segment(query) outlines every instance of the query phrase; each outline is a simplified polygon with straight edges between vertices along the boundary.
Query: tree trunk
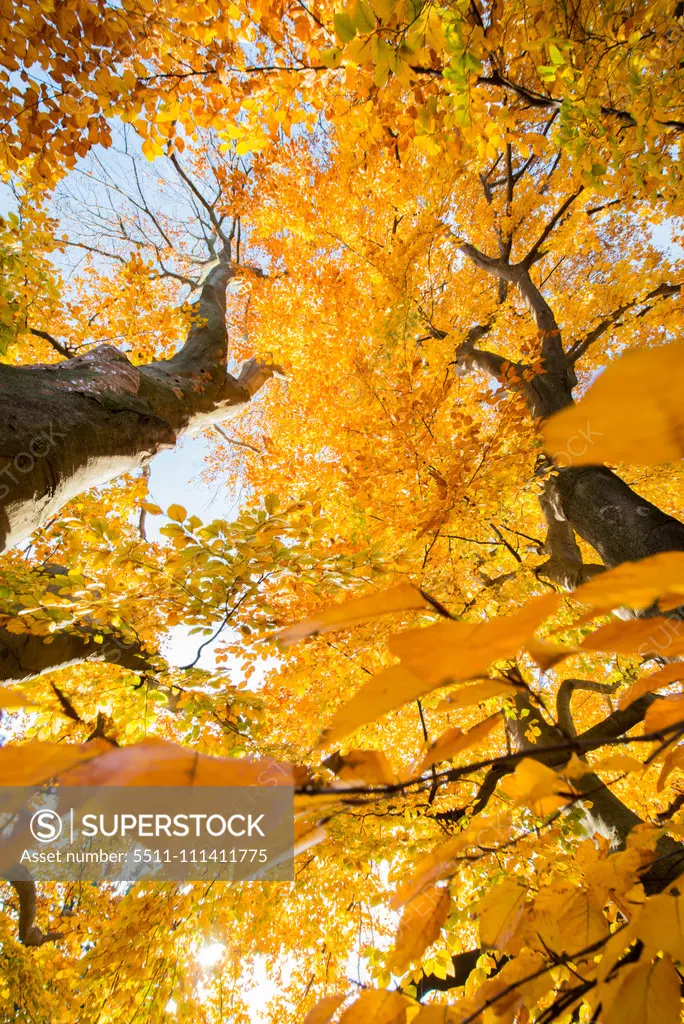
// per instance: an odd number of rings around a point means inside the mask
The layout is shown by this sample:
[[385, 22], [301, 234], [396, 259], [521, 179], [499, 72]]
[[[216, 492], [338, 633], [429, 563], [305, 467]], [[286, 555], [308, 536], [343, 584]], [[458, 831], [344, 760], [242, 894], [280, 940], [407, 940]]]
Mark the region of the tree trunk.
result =
[[194, 308], [193, 322], [185, 344], [173, 358], [140, 366], [133, 365], [124, 354], [109, 346], [100, 346], [83, 355], [55, 365], [0, 366], [0, 551], [27, 537], [72, 498], [88, 488], [106, 483], [123, 473], [137, 469], [163, 448], [173, 447], [181, 434], [195, 431], [210, 423], [224, 420], [240, 412], [273, 371], [250, 360], [236, 379], [226, 371], [227, 337], [225, 322], [225, 292], [227, 283], [240, 269], [224, 261], [211, 271]]
[[[559, 459], [553, 471], [556, 520], [565, 522], [597, 551], [608, 569], [625, 561], [637, 560], [660, 552], [684, 549], [684, 524], [641, 497], [613, 472], [603, 465], [572, 467], [573, 451], [568, 451], [563, 465]], [[573, 390], [577, 382], [574, 370], [574, 360], [564, 351], [560, 331], [553, 312], [529, 276], [529, 258], [514, 266], [487, 256], [465, 243], [460, 248], [478, 267], [517, 287], [535, 319], [541, 336], [541, 372], [529, 379], [529, 367], [511, 362], [498, 354], [475, 349], [473, 343], [489, 330], [490, 324], [470, 329], [468, 340], [457, 349], [456, 368], [462, 373], [472, 366], [496, 377], [503, 387], [520, 389], [524, 394], [530, 413], [535, 420], [546, 418], [573, 403]], [[554, 535], [547, 537], [548, 553], [554, 558]], [[585, 437], [577, 439], [577, 446], [590, 443], [589, 424]], [[542, 506], [548, 523], [550, 517], [542, 499]]]

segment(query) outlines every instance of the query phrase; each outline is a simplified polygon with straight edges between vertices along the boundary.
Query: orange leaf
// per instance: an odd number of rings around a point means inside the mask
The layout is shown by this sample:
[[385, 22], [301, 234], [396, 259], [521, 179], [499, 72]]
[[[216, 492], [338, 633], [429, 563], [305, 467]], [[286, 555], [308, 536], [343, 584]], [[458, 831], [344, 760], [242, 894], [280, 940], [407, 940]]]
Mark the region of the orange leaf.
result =
[[684, 721], [684, 694], [671, 697], [658, 698], [648, 709], [644, 719], [644, 729], [646, 733], [657, 732]]
[[343, 629], [365, 619], [372, 619], [389, 613], [412, 610], [428, 610], [433, 607], [419, 589], [409, 584], [401, 584], [395, 588], [348, 601], [323, 610], [313, 618], [289, 627], [281, 631], [277, 637], [281, 644], [288, 646], [312, 635], [316, 635], [336, 629]]
[[444, 761], [451, 760], [459, 753], [476, 745], [486, 738], [503, 720], [503, 711], [498, 711], [465, 733], [458, 728], [451, 729], [441, 737], [431, 744], [415, 771], [416, 774], [421, 774], [432, 765]]
[[670, 664], [649, 676], [642, 677], [620, 696], [618, 703], [619, 710], [625, 708], [646, 693], [654, 692], [677, 681], [684, 680], [684, 662]]
[[627, 351], [608, 367], [594, 383], [586, 396], [575, 405], [559, 412], [546, 421], [543, 430], [545, 447], [561, 467], [623, 462], [650, 465], [676, 461], [684, 455], [684, 405], [680, 399], [684, 376], [684, 344], [673, 343], [655, 348], [645, 348]]
[[303, 1024], [328, 1024], [332, 1016], [337, 1009], [346, 999], [346, 995], [336, 995], [326, 997], [317, 1003], [307, 1015]]
[[389, 645], [392, 652], [400, 657], [404, 666], [432, 687], [445, 683], [450, 680], [467, 679], [484, 673], [493, 661], [513, 657], [532, 636], [542, 621], [555, 611], [561, 599], [553, 593], [531, 599], [518, 613], [475, 624], [460, 622], [444, 622], [424, 628], [408, 630], [391, 638]]
[[636, 562], [625, 562], [612, 569], [597, 575], [574, 590], [573, 596], [584, 603], [590, 605], [597, 611], [609, 611], [622, 605], [637, 609], [646, 609], [662, 595], [679, 593], [684, 603], [684, 551], [663, 552]]

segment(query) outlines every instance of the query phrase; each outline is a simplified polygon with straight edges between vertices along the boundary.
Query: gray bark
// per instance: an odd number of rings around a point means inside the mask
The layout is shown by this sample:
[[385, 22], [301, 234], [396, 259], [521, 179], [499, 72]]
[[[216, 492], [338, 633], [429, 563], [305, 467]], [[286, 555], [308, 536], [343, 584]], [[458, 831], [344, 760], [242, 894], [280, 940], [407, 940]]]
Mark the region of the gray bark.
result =
[[224, 261], [210, 272], [194, 310], [193, 323], [183, 347], [172, 358], [136, 367], [117, 349], [103, 344], [84, 355], [53, 365], [0, 366], [0, 550], [23, 540], [77, 494], [142, 466], [159, 451], [173, 446], [181, 435], [239, 414], [273, 371], [250, 360], [236, 379], [226, 371], [227, 337], [225, 322], [225, 292], [227, 283], [240, 269]]
[[138, 643], [129, 641], [116, 634], [105, 634], [101, 643], [94, 641], [95, 630], [84, 627], [75, 627], [73, 632], [58, 632], [50, 635], [50, 644], [46, 643], [43, 637], [32, 634], [14, 634], [0, 628], [0, 680], [4, 683], [16, 683], [29, 680], [46, 672], [85, 662], [117, 664], [140, 674], [153, 671], [154, 667], [150, 657]]
[[[574, 531], [597, 551], [608, 569], [623, 562], [671, 550], [684, 550], [684, 524], [641, 497], [616, 474], [602, 465], [575, 467], [556, 465], [553, 475], [556, 526], [547, 537], [548, 553], [559, 562], [565, 560]], [[559, 328], [552, 310], [532, 280], [529, 271], [530, 257], [515, 265], [487, 256], [467, 243], [459, 247], [481, 269], [517, 287], [535, 319], [540, 332], [542, 372], [529, 380], [524, 379], [527, 366], [509, 362], [503, 356], [474, 348], [474, 342], [488, 330], [488, 325], [470, 330], [468, 339], [456, 351], [456, 364], [461, 373], [472, 366], [497, 378], [505, 387], [523, 392], [532, 417], [542, 420], [573, 403], [573, 389], [577, 383], [573, 367], [579, 355], [565, 352]], [[677, 294], [679, 287], [656, 288], [648, 296]], [[549, 527], [548, 490], [542, 491], [542, 507]], [[564, 519], [569, 529], [561, 530], [559, 525]]]

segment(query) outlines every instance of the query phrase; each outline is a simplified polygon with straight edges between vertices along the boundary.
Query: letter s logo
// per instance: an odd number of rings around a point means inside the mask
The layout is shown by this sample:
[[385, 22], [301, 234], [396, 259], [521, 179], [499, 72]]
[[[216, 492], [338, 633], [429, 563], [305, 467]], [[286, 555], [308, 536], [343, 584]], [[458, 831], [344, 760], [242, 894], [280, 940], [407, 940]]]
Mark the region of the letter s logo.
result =
[[30, 823], [30, 830], [35, 839], [42, 843], [51, 842], [58, 838], [62, 830], [62, 822], [60, 817], [56, 811], [46, 809], [35, 812], [32, 817]]

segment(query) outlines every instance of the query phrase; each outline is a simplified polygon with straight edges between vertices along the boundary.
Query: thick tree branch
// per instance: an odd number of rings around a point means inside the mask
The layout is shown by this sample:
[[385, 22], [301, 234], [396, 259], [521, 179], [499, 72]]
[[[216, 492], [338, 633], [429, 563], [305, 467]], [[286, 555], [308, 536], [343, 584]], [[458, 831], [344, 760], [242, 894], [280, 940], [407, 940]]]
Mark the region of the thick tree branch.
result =
[[[30, 633], [16, 634], [0, 628], [0, 680], [7, 683], [15, 683], [29, 680], [47, 672], [86, 662], [117, 664], [140, 674], [154, 671], [155, 666], [151, 656], [137, 640], [128, 640], [118, 633], [102, 634], [102, 630], [86, 626], [78, 626], [71, 632], [62, 631], [50, 634], [50, 643], [45, 643], [45, 638]], [[101, 644], [94, 640], [95, 634], [104, 635]]]
[[580, 549], [573, 530], [562, 509], [555, 476], [550, 476], [545, 483], [539, 495], [539, 502], [547, 523], [547, 535], [543, 546], [539, 553], [549, 554], [549, 559], [535, 570], [537, 576], [542, 576], [570, 591], [605, 568], [599, 564], [584, 564]]
[[597, 683], [591, 680], [573, 679], [566, 679], [561, 684], [557, 693], [556, 704], [557, 721], [559, 725], [567, 735], [577, 736], [576, 730], [571, 711], [571, 700], [575, 691], [580, 690], [605, 694], [612, 694], [618, 687], [620, 683], [608, 684]]
[[38, 337], [48, 342], [55, 351], [56, 351], [66, 359], [70, 359], [73, 358], [74, 354], [66, 345], [47, 332], [36, 328], [28, 328], [29, 332], [36, 337]]
[[543, 248], [545, 242], [556, 227], [563, 219], [568, 210], [574, 201], [584, 191], [584, 186], [580, 186], [577, 190], [567, 198], [545, 226], [542, 232], [520, 264], [528, 270], [531, 266], [545, 255]]
[[[19, 902], [19, 913], [18, 936], [22, 944], [31, 947], [38, 947], [62, 937], [60, 932], [43, 933], [35, 923], [35, 918], [37, 903], [37, 894], [36, 885], [29, 871], [23, 866], [15, 864], [12, 869], [14, 879], [9, 882], [16, 892]], [[17, 878], [18, 874], [25, 877]]]

